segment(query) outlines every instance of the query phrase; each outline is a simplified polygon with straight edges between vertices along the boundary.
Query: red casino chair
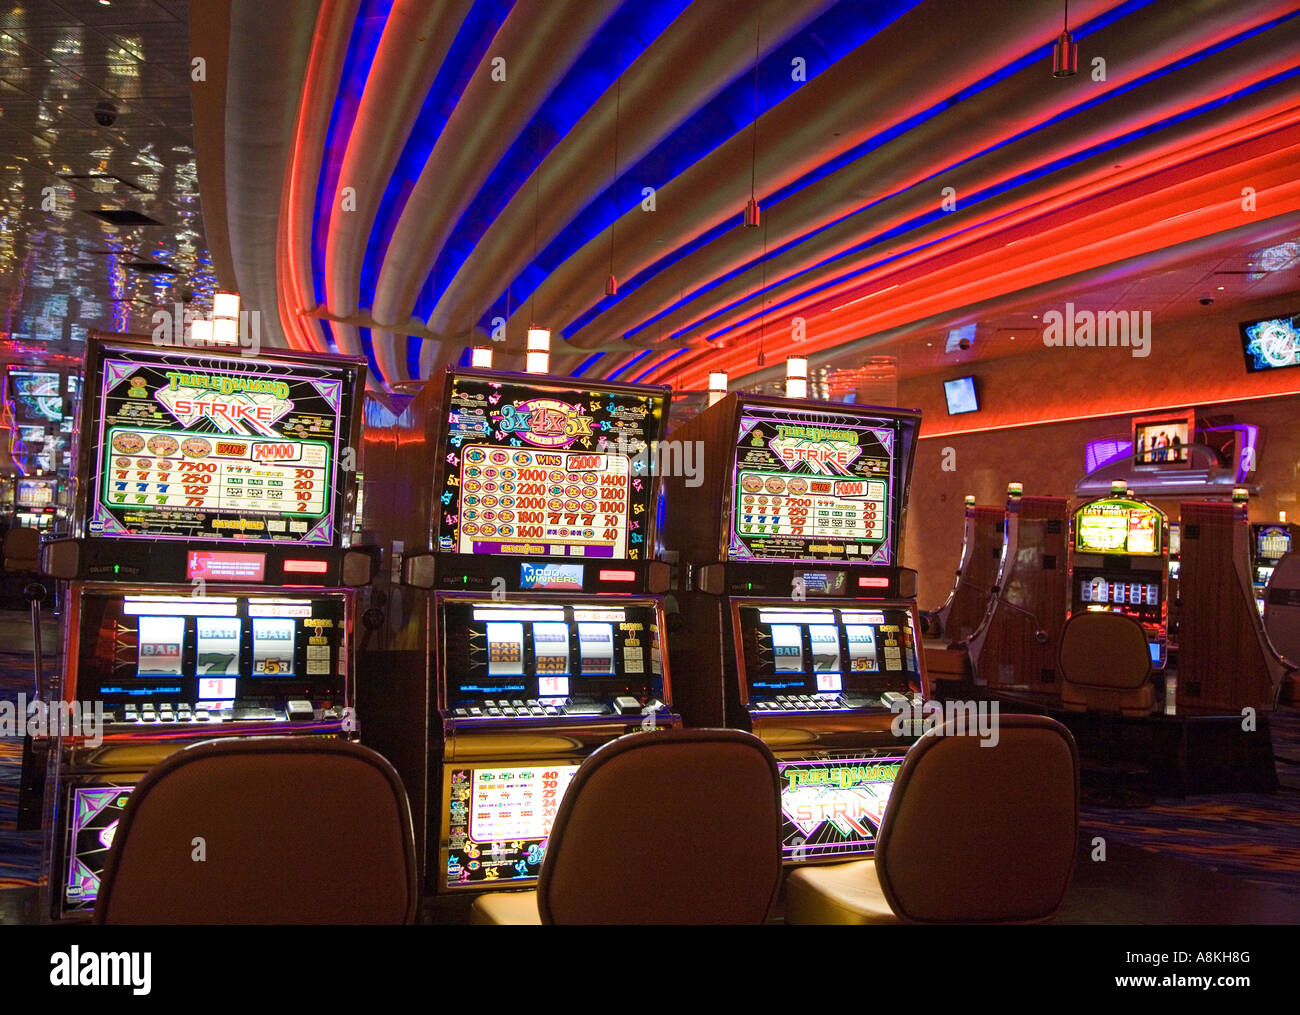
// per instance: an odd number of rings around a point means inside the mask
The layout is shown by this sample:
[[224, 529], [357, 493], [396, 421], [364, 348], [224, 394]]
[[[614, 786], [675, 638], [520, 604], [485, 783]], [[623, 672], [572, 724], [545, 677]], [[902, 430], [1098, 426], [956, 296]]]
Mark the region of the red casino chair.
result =
[[174, 752], [148, 772], [134, 789], [115, 834], [92, 917], [97, 924], [412, 924], [418, 911], [417, 863], [408, 799], [397, 773], [383, 757], [366, 747], [339, 740], [310, 737], [259, 736], [205, 741]]
[[675, 729], [626, 735], [598, 749], [583, 762], [562, 799], [550, 835], [536, 890], [483, 894], [473, 903], [472, 922], [480, 924], [761, 924], [768, 918], [781, 882], [781, 814], [777, 765], [765, 743], [746, 732], [718, 729]]
[[1066, 728], [1047, 716], [1001, 715], [996, 746], [982, 746], [979, 737], [953, 734], [952, 724], [926, 733], [910, 749], [901, 767], [884, 814], [873, 859], [826, 866], [807, 865], [793, 870], [786, 881], [786, 922], [790, 924], [956, 924], [1039, 923], [1057, 914], [1074, 869], [1078, 823], [1079, 765], [1075, 742]]
[[1064, 707], [1072, 711], [1116, 712], [1129, 717], [1149, 714], [1155, 702], [1155, 689], [1151, 681], [1152, 661], [1145, 631], [1137, 620], [1122, 614], [1104, 611], [1075, 613], [1064, 626], [1059, 652], [1059, 665], [1062, 676], [1061, 694]]

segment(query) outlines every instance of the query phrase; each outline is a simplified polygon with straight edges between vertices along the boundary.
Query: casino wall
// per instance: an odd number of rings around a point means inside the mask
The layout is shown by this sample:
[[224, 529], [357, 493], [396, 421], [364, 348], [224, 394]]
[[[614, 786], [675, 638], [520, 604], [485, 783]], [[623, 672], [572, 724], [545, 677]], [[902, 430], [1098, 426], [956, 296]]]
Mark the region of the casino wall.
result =
[[[1294, 423], [1300, 416], [1300, 369], [1248, 375], [1244, 369], [1237, 322], [1296, 311], [1294, 296], [1249, 303], [1171, 321], [1153, 320], [1150, 357], [1136, 359], [1127, 348], [1038, 348], [1034, 352], [957, 364], [949, 372], [901, 377], [898, 404], [923, 409], [922, 438], [918, 444], [905, 537], [904, 563], [920, 572], [919, 604], [935, 609], [948, 596], [959, 558], [964, 495], [974, 494], [979, 504], [1003, 504], [1007, 482], [1021, 481], [1027, 494], [1073, 497], [1074, 484], [1083, 476], [1086, 443], [1111, 436], [1128, 440], [1130, 418], [1152, 409], [1195, 407], [1198, 415], [1222, 416], [1263, 428], [1256, 478], [1261, 493], [1251, 501], [1251, 520], [1273, 520], [1281, 509], [1294, 519], [1298, 512], [1300, 437]], [[941, 381], [970, 373], [978, 378], [980, 412], [949, 418]], [[945, 463], [947, 447], [955, 451], [955, 470], [943, 471]], [[1159, 504], [1175, 518], [1178, 504]], [[1037, 333], [1017, 338], [1037, 342]]]

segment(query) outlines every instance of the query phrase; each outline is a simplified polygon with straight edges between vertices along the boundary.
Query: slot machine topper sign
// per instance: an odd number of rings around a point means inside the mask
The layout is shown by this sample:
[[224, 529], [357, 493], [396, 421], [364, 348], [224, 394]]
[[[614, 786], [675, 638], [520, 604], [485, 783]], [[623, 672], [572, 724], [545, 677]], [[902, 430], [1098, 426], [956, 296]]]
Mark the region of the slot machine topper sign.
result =
[[809, 560], [891, 564], [890, 495], [895, 480], [893, 464], [896, 434], [889, 422], [844, 414], [752, 406], [742, 412], [736, 449], [730, 551], [730, 558], [775, 561]]
[[163, 540], [228, 539], [239, 541], [285, 541], [303, 545], [335, 545], [340, 535], [336, 520], [339, 498], [337, 470], [348, 396], [340, 368], [262, 361], [253, 366], [193, 356], [179, 357], [139, 350], [106, 349], [102, 360], [96, 427], [95, 475], [88, 522], [90, 535]]
[[632, 560], [644, 559], [653, 487], [644, 451], [658, 438], [664, 412], [661, 396], [493, 381], [479, 377], [453, 375], [448, 406], [448, 435], [440, 513], [439, 548], [445, 552], [504, 555], [520, 554]]

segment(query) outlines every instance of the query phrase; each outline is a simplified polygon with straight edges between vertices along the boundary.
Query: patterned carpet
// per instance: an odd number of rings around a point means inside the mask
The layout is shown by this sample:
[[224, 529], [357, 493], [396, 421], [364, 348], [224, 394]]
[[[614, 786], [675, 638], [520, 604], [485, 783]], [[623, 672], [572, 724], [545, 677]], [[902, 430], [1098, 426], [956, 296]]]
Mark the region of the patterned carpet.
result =
[[[1132, 810], [1085, 807], [1080, 816], [1085, 831], [1151, 851], [1173, 855], [1221, 872], [1300, 895], [1300, 709], [1288, 706], [1274, 715], [1272, 722], [1275, 755], [1291, 760], [1276, 763], [1281, 789], [1277, 794], [1233, 794], [1157, 800], [1153, 806]], [[16, 832], [15, 823], [22, 741], [0, 739], [0, 889], [40, 884], [40, 834]], [[0, 614], [0, 699], [16, 700], [19, 691], [30, 694], [32, 684], [30, 624], [23, 613]], [[58, 628], [50, 626], [44, 634], [47, 672], [57, 667]]]

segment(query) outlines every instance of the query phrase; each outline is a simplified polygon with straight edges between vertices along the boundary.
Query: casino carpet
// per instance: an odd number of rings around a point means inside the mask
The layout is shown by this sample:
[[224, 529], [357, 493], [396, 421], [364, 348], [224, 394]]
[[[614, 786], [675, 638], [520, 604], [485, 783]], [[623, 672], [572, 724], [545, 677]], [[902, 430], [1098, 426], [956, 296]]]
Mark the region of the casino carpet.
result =
[[[1300, 896], [1300, 709], [1286, 706], [1271, 718], [1275, 754], [1291, 761], [1278, 761], [1279, 793], [1197, 796], [1184, 799], [1159, 799], [1151, 806], [1133, 811], [1087, 806], [1080, 813], [1084, 832], [1210, 868]], [[15, 831], [22, 741], [0, 738], [0, 889], [29, 887], [40, 884], [40, 834]], [[19, 692], [30, 694], [32, 684], [30, 623], [23, 613], [0, 613], [0, 699], [16, 700]], [[60, 631], [51, 623], [43, 632], [47, 671], [57, 667]]]

